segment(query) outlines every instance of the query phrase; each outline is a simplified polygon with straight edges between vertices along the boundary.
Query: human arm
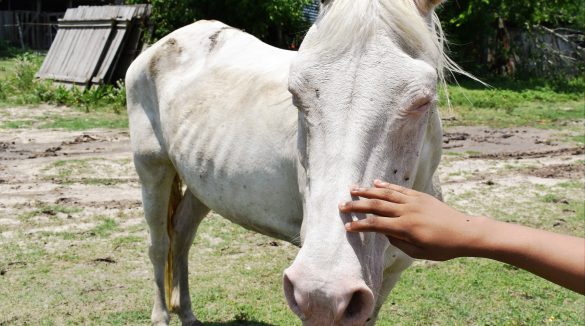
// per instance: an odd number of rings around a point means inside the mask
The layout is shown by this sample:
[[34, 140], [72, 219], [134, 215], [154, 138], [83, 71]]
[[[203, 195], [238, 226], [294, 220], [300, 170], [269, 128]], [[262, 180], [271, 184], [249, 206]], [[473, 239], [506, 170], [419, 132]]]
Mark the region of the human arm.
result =
[[350, 232], [378, 232], [386, 235], [392, 244], [414, 258], [437, 260], [446, 260], [458, 257], [480, 257], [493, 259], [519, 267], [555, 283], [585, 295], [585, 239], [579, 238], [497, 221], [483, 217], [473, 217], [457, 211], [429, 195], [387, 183], [376, 181], [373, 188], [352, 188], [351, 195], [363, 199], [340, 204], [340, 212], [370, 214], [367, 218], [346, 224], [346, 229]]

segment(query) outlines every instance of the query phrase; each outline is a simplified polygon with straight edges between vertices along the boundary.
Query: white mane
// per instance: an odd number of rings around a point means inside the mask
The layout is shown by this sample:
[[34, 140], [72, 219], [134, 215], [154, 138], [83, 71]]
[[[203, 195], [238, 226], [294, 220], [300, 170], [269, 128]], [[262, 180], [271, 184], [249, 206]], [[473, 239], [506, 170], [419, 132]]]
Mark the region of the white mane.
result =
[[415, 57], [419, 57], [436, 67], [440, 80], [444, 83], [444, 71], [463, 74], [473, 79], [478, 80], [466, 72], [450, 59], [445, 51], [445, 38], [438, 16], [433, 12], [429, 18], [423, 17], [413, 0], [331, 0], [322, 5], [319, 19], [315, 22], [316, 34], [312, 45], [320, 50], [341, 52], [350, 49], [358, 48], [373, 36], [377, 30], [383, 30], [393, 37], [406, 52]]

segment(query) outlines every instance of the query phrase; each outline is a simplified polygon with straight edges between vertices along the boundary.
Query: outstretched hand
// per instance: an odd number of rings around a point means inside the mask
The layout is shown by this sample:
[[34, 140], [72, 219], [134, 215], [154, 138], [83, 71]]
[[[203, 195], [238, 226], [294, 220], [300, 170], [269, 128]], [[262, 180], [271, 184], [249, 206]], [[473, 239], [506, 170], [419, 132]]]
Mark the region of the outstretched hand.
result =
[[346, 230], [350, 232], [378, 232], [386, 235], [392, 244], [414, 258], [436, 260], [441, 261], [469, 255], [470, 245], [474, 243], [474, 238], [478, 236], [476, 231], [483, 219], [466, 215], [451, 208], [432, 196], [399, 186], [376, 180], [373, 188], [364, 188], [354, 187], [350, 190], [351, 195], [362, 199], [354, 201], [340, 203], [339, 208], [342, 213], [359, 213], [368, 214], [366, 218], [345, 224]]
[[351, 195], [363, 199], [340, 203], [339, 208], [342, 213], [359, 213], [368, 214], [366, 218], [345, 224], [348, 232], [377, 232], [385, 234], [393, 245], [397, 247], [413, 258], [437, 260], [446, 260], [464, 256], [489, 258], [519, 267], [581, 294], [585, 294], [585, 239], [498, 221], [483, 217], [471, 217], [455, 210], [431, 196], [406, 188], [375, 180], [373, 188], [351, 188]]

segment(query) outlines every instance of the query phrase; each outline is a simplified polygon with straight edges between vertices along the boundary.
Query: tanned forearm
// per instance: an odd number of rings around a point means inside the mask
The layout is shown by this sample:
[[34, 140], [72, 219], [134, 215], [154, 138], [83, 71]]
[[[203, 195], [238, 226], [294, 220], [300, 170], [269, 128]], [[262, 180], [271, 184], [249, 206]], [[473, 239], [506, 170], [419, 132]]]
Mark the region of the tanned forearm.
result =
[[526, 270], [569, 289], [585, 295], [585, 239], [568, 236], [497, 221], [482, 217], [472, 217], [454, 209], [426, 194], [376, 180], [374, 188], [363, 188], [355, 187], [350, 190], [352, 196], [362, 199], [339, 204], [340, 212], [369, 214], [367, 218], [345, 224], [348, 232], [379, 232], [385, 234], [393, 245], [414, 258], [442, 261], [459, 257], [480, 257], [489, 258], [510, 264]]
[[501, 222], [485, 218], [480, 222], [482, 235], [477, 243], [468, 245], [475, 253], [471, 252], [470, 256], [484, 257], [507, 263], [526, 270], [557, 284], [585, 295], [585, 239], [530, 228], [518, 225]]

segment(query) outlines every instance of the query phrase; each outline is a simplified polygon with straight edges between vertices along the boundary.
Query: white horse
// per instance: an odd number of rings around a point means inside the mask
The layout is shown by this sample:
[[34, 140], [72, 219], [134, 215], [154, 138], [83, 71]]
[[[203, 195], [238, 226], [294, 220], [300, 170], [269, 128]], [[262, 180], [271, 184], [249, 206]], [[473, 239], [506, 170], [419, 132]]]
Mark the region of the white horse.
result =
[[[322, 0], [321, 16], [308, 32], [298, 53], [269, 47], [250, 35], [216, 21], [200, 21], [171, 33], [139, 56], [129, 69], [126, 77], [130, 128], [135, 165], [141, 181], [144, 210], [150, 233], [149, 253], [154, 269], [155, 291], [152, 322], [157, 325], [168, 325], [170, 311], [177, 312], [184, 326], [200, 324], [192, 313], [188, 285], [188, 253], [199, 224], [211, 209], [232, 221], [254, 231], [301, 245], [297, 258], [284, 273], [284, 290], [289, 306], [306, 325], [353, 325], [374, 324], [382, 303], [412, 259], [389, 244], [386, 237], [376, 234], [347, 234], [343, 223], [363, 215], [340, 214], [337, 207], [340, 201], [350, 200], [349, 191], [351, 184], [366, 185], [377, 178], [440, 196], [433, 184], [435, 170], [440, 160], [442, 133], [436, 105], [436, 85], [447, 60], [442, 51], [442, 38], [433, 9], [440, 0]], [[181, 195], [180, 180], [188, 189]]]

